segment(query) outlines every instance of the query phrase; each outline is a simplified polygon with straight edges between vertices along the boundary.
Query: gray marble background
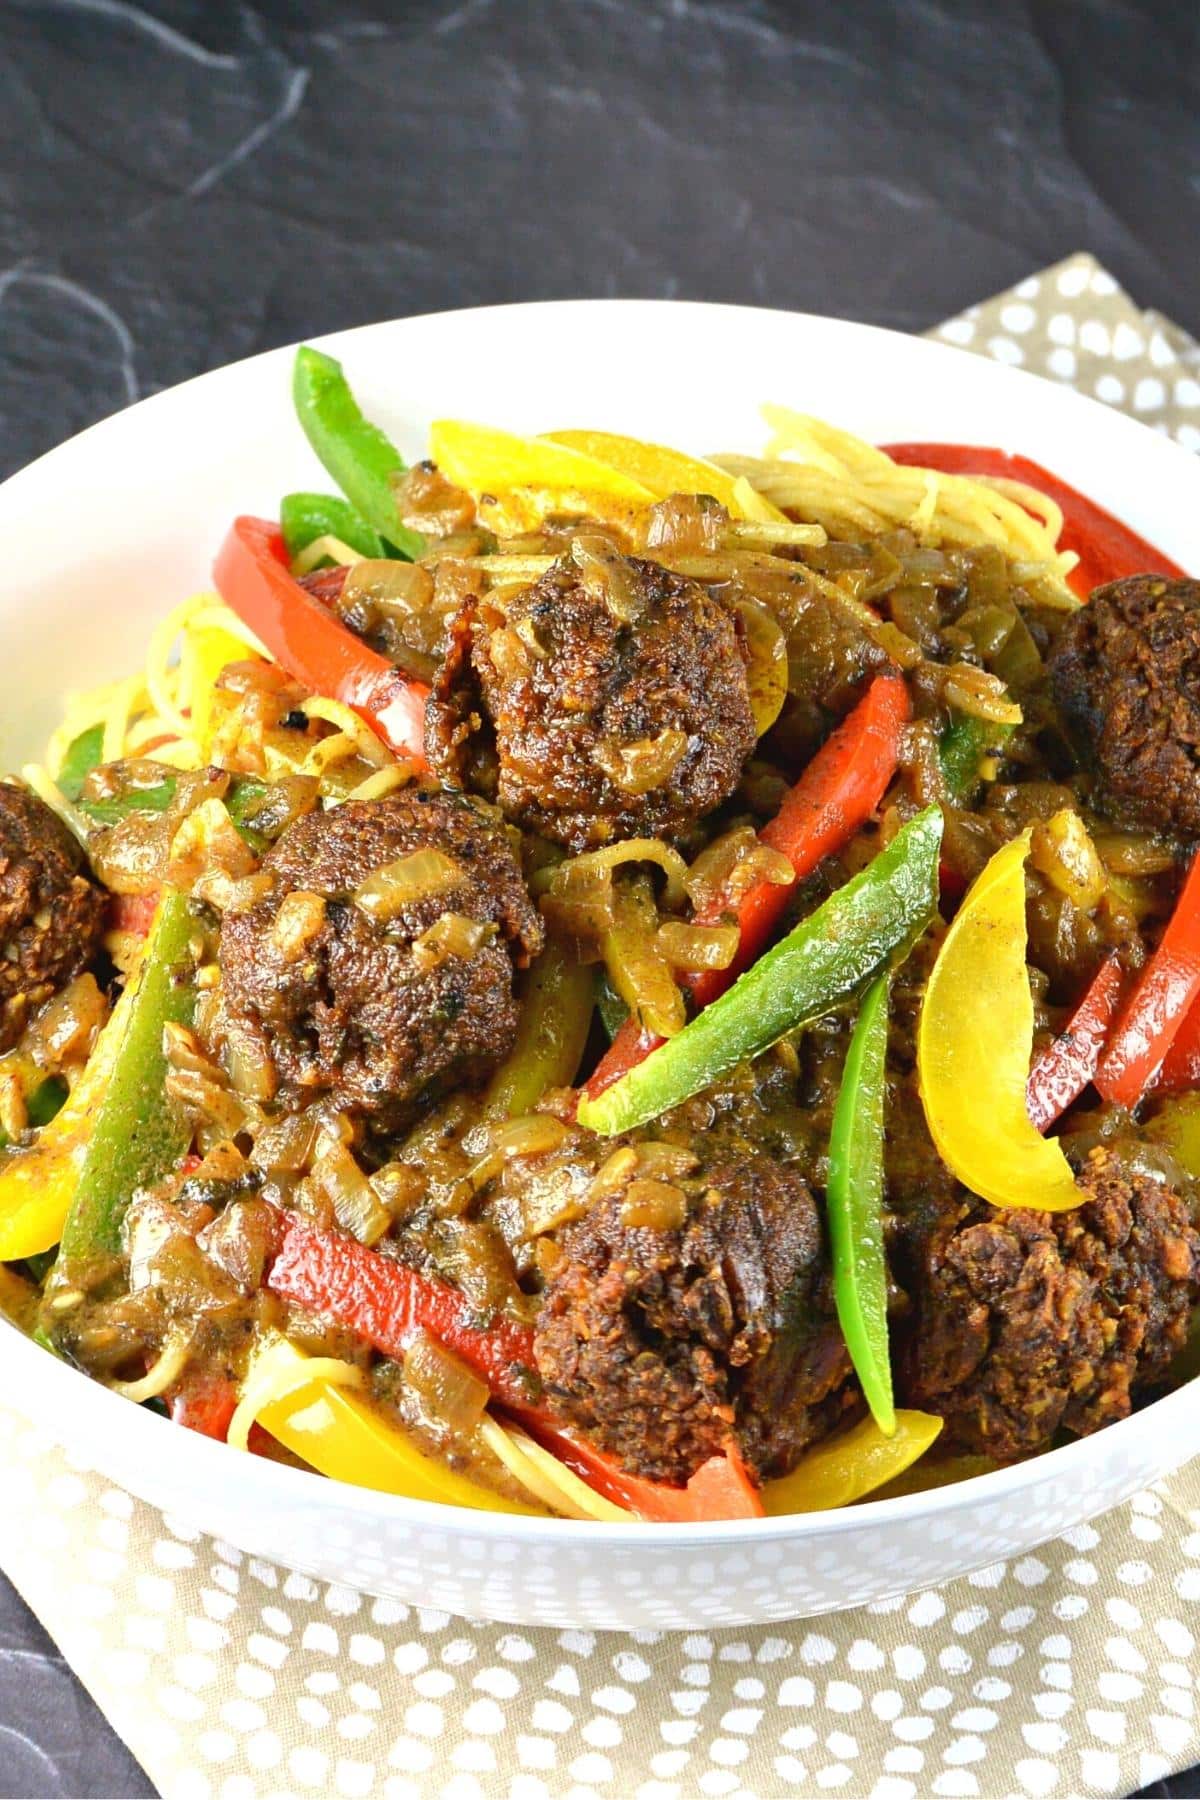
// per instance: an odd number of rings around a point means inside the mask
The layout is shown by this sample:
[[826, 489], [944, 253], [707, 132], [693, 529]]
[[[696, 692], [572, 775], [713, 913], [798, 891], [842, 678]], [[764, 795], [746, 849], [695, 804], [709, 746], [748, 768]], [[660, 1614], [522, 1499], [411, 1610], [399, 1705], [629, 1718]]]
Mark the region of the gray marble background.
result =
[[[397, 0], [261, 0], [0, 0], [0, 473], [127, 402], [220, 363], [302, 336], [397, 314], [498, 301], [578, 295], [681, 296], [804, 308], [917, 331], [1076, 249], [1091, 248], [1135, 295], [1200, 334], [1200, 7], [1195, 0], [747, 0]], [[0, 1583], [0, 1796], [136, 1796], [152, 1791], [13, 1594]], [[1200, 1795], [1200, 1771], [1151, 1791]], [[538, 378], [568, 388], [571, 370], [556, 367]]]

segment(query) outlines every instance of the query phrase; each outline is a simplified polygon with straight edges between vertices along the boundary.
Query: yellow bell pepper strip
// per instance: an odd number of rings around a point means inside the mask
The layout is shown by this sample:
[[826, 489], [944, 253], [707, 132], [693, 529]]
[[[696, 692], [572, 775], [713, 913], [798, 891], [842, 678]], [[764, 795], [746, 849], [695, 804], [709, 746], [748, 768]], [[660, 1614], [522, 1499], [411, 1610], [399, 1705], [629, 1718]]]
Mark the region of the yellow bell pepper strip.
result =
[[542, 1508], [510, 1499], [474, 1481], [421, 1450], [412, 1438], [349, 1388], [326, 1377], [327, 1359], [311, 1358], [280, 1336], [271, 1336], [254, 1358], [229, 1438], [244, 1449], [244, 1408], [277, 1441], [326, 1477], [374, 1490], [474, 1509], [530, 1516], [546, 1516]]
[[787, 1475], [765, 1483], [761, 1498], [768, 1517], [828, 1510], [854, 1503], [902, 1474], [922, 1457], [942, 1432], [942, 1419], [920, 1411], [901, 1409], [896, 1412], [895, 1434], [885, 1437], [873, 1418], [867, 1417], [808, 1451], [797, 1467]]
[[16, 1261], [42, 1254], [57, 1245], [132, 1006], [135, 982], [131, 980], [98, 1038], [88, 1062], [67, 1101], [30, 1147], [0, 1154], [0, 1261]]
[[887, 1306], [888, 1280], [883, 1237], [885, 1063], [887, 1046], [890, 973], [876, 978], [864, 998], [849, 1046], [831, 1127], [825, 1207], [831, 1242], [835, 1302], [843, 1336], [874, 1420], [885, 1437], [892, 1437], [896, 1428], [889, 1349]]
[[942, 1452], [935, 1456], [925, 1456], [904, 1472], [873, 1492], [873, 1498], [878, 1500], [895, 1498], [908, 1494], [926, 1492], [960, 1483], [993, 1472], [997, 1466], [989, 1457], [968, 1453]]
[[280, 526], [290, 562], [317, 540], [326, 537], [338, 539], [359, 555], [373, 559], [384, 559], [388, 553], [383, 540], [348, 501], [336, 496], [298, 491], [284, 496], [280, 504]]
[[595, 981], [592, 969], [572, 961], [557, 944], [550, 944], [529, 970], [513, 1049], [492, 1078], [484, 1097], [483, 1116], [494, 1119], [519, 1117], [531, 1111], [547, 1090], [572, 1084], [587, 1041], [594, 1007]]
[[[87, 1115], [84, 1150], [75, 1182], [65, 1181], [56, 1203], [69, 1202], [61, 1228], [60, 1251], [52, 1281], [80, 1285], [119, 1257], [125, 1213], [135, 1189], [152, 1185], [177, 1167], [188, 1148], [192, 1130], [165, 1091], [167, 1068], [163, 1034], [168, 1024], [190, 1025], [196, 999], [191, 941], [196, 930], [185, 895], [167, 888], [163, 895], [135, 978], [125, 990], [131, 994], [123, 1028], [95, 1106]], [[47, 1133], [74, 1107], [74, 1093]], [[93, 1074], [90, 1061], [79, 1086]]]
[[293, 400], [297, 417], [314, 451], [362, 519], [409, 561], [421, 555], [426, 547], [424, 538], [405, 524], [399, 512], [396, 489], [407, 464], [383, 431], [365, 418], [336, 359], [307, 345], [297, 351], [293, 372]]
[[723, 504], [733, 519], [787, 522], [787, 515], [763, 497], [751, 491], [758, 508], [748, 508], [745, 502], [745, 486], [713, 463], [669, 448], [618, 434], [591, 430], [566, 430], [544, 434], [545, 440], [603, 463], [649, 490], [660, 501], [674, 494], [707, 494]]
[[879, 969], [912, 944], [934, 915], [943, 815], [932, 806], [904, 825], [889, 845], [680, 1031], [593, 1099], [585, 1091], [578, 1105], [579, 1124], [607, 1136], [642, 1125], [708, 1086], [736, 1064], [768, 1048], [790, 1030], [808, 1024], [853, 998]]
[[214, 712], [214, 691], [222, 671], [231, 663], [258, 660], [243, 640], [220, 626], [189, 627], [184, 631], [180, 651], [180, 666], [185, 690], [189, 697], [191, 734], [198, 746], [204, 763], [210, 760], [215, 723]]
[[969, 890], [943, 942], [927, 984], [918, 1024], [917, 1057], [920, 1093], [931, 1136], [943, 1161], [968, 1189], [997, 1206], [1059, 1211], [1080, 1205], [1080, 1195], [1063, 1151], [1056, 1140], [1044, 1138], [1029, 1117], [1025, 1096], [1033, 1043], [1034, 1013], [1026, 963], [1025, 862], [1032, 832], [1028, 829], [996, 853]]
[[545, 439], [528, 438], [460, 420], [437, 420], [430, 429], [430, 456], [447, 478], [476, 497], [479, 520], [503, 536], [538, 529], [547, 515], [580, 515], [628, 529], [660, 497], [650, 488], [606, 463]]

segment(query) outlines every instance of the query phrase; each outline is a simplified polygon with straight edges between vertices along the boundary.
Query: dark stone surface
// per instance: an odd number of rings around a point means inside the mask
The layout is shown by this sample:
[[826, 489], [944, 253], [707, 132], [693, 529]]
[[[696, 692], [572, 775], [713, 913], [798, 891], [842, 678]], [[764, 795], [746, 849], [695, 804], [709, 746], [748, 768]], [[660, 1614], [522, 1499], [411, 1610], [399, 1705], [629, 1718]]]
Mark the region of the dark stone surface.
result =
[[[1200, 332], [1200, 10], [1193, 0], [829, 0], [461, 0], [338, 0], [258, 0], [4, 0], [0, 7], [0, 472], [7, 472], [108, 411], [184, 377], [302, 335], [435, 307], [574, 295], [683, 296], [804, 308], [918, 330], [1075, 249], [1091, 248], [1137, 297]], [[10, 1590], [0, 1591], [0, 1795], [142, 1795], [151, 1790]], [[1195, 1773], [1150, 1791], [1178, 1796], [1200, 1793]]]

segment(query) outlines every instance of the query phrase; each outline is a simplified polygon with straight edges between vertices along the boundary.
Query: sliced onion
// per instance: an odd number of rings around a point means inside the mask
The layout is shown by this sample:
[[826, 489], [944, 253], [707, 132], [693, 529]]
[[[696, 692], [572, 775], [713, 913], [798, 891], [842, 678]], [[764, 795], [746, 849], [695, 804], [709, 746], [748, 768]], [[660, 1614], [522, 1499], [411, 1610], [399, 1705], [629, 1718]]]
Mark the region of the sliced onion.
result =
[[421, 973], [431, 972], [452, 956], [464, 961], [470, 961], [482, 947], [497, 936], [498, 928], [494, 922], [477, 920], [461, 913], [445, 912], [413, 942], [412, 953], [414, 962]]
[[635, 795], [643, 795], [667, 784], [687, 750], [689, 741], [686, 733], [674, 727], [667, 727], [655, 736], [626, 743], [613, 739], [602, 740], [592, 751], [592, 759], [622, 791]]
[[561, 879], [575, 878], [590, 870], [612, 870], [628, 862], [652, 862], [660, 868], [666, 878], [663, 894], [664, 904], [671, 909], [681, 905], [685, 896], [685, 883], [688, 872], [687, 865], [679, 853], [661, 840], [653, 838], [630, 838], [621, 842], [583, 853], [560, 864], [550, 873], [549, 886], [556, 886]]
[[622, 1225], [632, 1228], [646, 1228], [663, 1232], [681, 1228], [687, 1216], [687, 1197], [682, 1189], [672, 1184], [648, 1177], [639, 1177], [631, 1181], [622, 1198], [620, 1213]]
[[746, 826], [736, 828], [716, 839], [700, 854], [686, 871], [685, 888], [697, 912], [706, 912], [719, 903], [733, 906], [749, 888], [764, 880], [780, 885], [789, 885], [794, 879], [794, 872], [787, 856], [762, 844], [753, 828]]
[[465, 1177], [477, 1193], [510, 1161], [520, 1157], [536, 1157], [544, 1155], [559, 1147], [570, 1135], [570, 1129], [560, 1120], [550, 1115], [535, 1114], [497, 1124], [475, 1127], [463, 1137], [463, 1150], [475, 1159]]
[[787, 697], [789, 664], [785, 636], [774, 614], [759, 601], [746, 597], [737, 602], [736, 611], [741, 621], [750, 655], [748, 674], [751, 706], [758, 735], [763, 736], [777, 720]]
[[729, 967], [736, 955], [740, 934], [736, 924], [704, 926], [668, 920], [659, 925], [656, 942], [672, 968], [685, 971], [723, 970]]
[[296, 889], [283, 897], [271, 926], [271, 942], [285, 960], [294, 961], [303, 956], [308, 947], [323, 929], [327, 917], [326, 900], [321, 896], [306, 889]]
[[232, 1017], [226, 1020], [224, 1055], [225, 1066], [232, 1086], [237, 1093], [257, 1102], [268, 1102], [274, 1098], [278, 1084], [276, 1070], [266, 1045], [254, 1031], [247, 1029]]
[[345, 613], [353, 605], [365, 602], [387, 615], [403, 620], [423, 613], [432, 603], [434, 591], [433, 578], [428, 569], [419, 564], [396, 560], [362, 559], [349, 569], [339, 600], [339, 611]]
[[487, 1384], [460, 1358], [427, 1332], [420, 1330], [406, 1347], [403, 1366], [406, 1380], [415, 1391], [430, 1423], [454, 1433], [469, 1434], [475, 1430], [483, 1416], [490, 1396]]
[[629, 563], [608, 540], [598, 536], [579, 536], [572, 540], [570, 551], [571, 558], [579, 572], [581, 583], [588, 594], [602, 602], [619, 625], [635, 625], [645, 611], [647, 601], [639, 580]]
[[413, 903], [444, 893], [461, 881], [465, 873], [461, 864], [443, 851], [432, 847], [415, 851], [376, 871], [360, 884], [354, 895], [355, 903], [373, 920], [383, 923], [397, 916]]
[[373, 1245], [387, 1233], [392, 1219], [380, 1198], [346, 1146], [327, 1133], [322, 1136], [320, 1150], [312, 1171], [313, 1179], [331, 1202], [339, 1225], [365, 1245]]

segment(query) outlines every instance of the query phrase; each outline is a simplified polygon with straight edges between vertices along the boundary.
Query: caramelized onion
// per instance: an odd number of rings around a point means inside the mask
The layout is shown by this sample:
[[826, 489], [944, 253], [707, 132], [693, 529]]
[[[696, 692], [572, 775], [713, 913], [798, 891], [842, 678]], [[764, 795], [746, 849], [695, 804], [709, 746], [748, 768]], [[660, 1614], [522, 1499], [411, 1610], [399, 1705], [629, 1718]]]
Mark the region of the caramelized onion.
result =
[[716, 552], [721, 546], [730, 521], [727, 509], [710, 495], [692, 494], [673, 494], [650, 509], [645, 522], [644, 541], [648, 550], [668, 550], [683, 554], [700, 554]]
[[417, 1396], [428, 1423], [459, 1435], [473, 1432], [484, 1414], [489, 1398], [488, 1386], [466, 1363], [430, 1334], [422, 1330], [416, 1334], [406, 1348], [403, 1367], [406, 1381]]
[[376, 1192], [348, 1149], [337, 1137], [325, 1132], [321, 1139], [319, 1153], [313, 1166], [312, 1180], [330, 1201], [339, 1225], [364, 1244], [372, 1245], [385, 1235], [390, 1225], [390, 1216]]
[[446, 853], [434, 847], [415, 851], [376, 871], [364, 880], [354, 892], [354, 902], [376, 922], [386, 923], [414, 903], [446, 892], [462, 879], [464, 872], [460, 863]]
[[302, 956], [311, 942], [319, 935], [326, 921], [326, 902], [319, 894], [303, 889], [296, 889], [284, 896], [271, 927], [271, 941], [284, 959], [292, 962]]
[[789, 885], [795, 877], [787, 856], [761, 843], [752, 826], [736, 827], [715, 840], [698, 856], [687, 870], [684, 885], [696, 912], [707, 912], [720, 902], [733, 905], [757, 882], [765, 880], [777, 885]]
[[484, 945], [495, 939], [499, 930], [494, 922], [477, 920], [461, 913], [445, 912], [414, 941], [412, 948], [413, 959], [419, 973], [431, 972], [452, 956], [465, 961], [471, 960]]
[[621, 1203], [621, 1221], [625, 1226], [665, 1231], [680, 1228], [687, 1217], [687, 1197], [680, 1187], [652, 1178], [638, 1177], [631, 1182], [626, 1190]]
[[434, 580], [429, 570], [420, 564], [394, 560], [363, 559], [348, 570], [338, 602], [338, 611], [344, 615], [365, 605], [383, 615], [403, 622], [421, 613], [431, 605], [434, 592]]
[[728, 968], [736, 955], [739, 941], [739, 930], [735, 924], [703, 926], [668, 919], [659, 925], [656, 942], [672, 968], [685, 971], [720, 970]]
[[777, 720], [787, 697], [789, 667], [786, 640], [778, 621], [772, 612], [759, 601], [745, 597], [738, 601], [735, 610], [741, 622], [749, 653], [748, 676], [751, 706], [758, 735], [762, 737]]
[[646, 599], [639, 583], [622, 555], [604, 538], [589, 535], [575, 537], [571, 542], [570, 555], [580, 573], [581, 583], [587, 593], [604, 604], [618, 624], [629, 626], [635, 625], [645, 611]]
[[630, 794], [641, 795], [666, 785], [689, 747], [687, 734], [677, 728], [667, 727], [655, 736], [626, 743], [602, 738], [592, 751], [592, 758], [617, 787]]

